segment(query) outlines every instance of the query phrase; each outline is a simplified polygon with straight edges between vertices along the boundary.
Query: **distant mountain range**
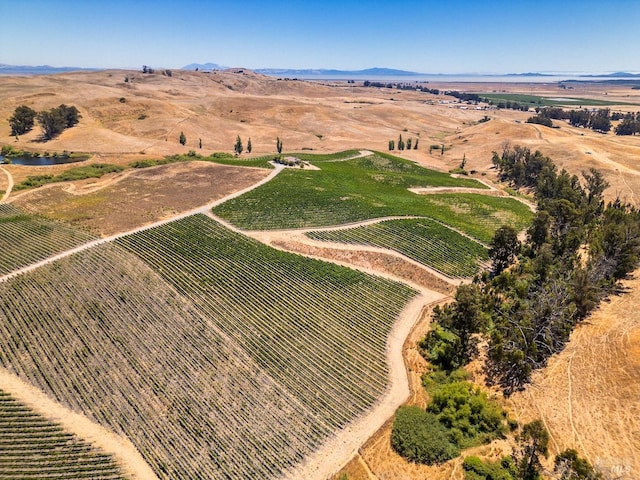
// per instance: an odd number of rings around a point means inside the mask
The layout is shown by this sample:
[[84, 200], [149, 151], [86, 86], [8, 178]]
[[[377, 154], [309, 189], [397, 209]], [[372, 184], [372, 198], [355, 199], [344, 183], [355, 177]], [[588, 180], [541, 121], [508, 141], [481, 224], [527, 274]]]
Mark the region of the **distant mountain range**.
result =
[[360, 77], [365, 76], [417, 76], [425, 74], [416, 72], [394, 69], [376, 67], [360, 70], [317, 69], [256, 69], [255, 72], [273, 76], [275, 75], [284, 76], [356, 76]]
[[615, 72], [613, 73], [600, 75], [596, 75], [590, 74], [580, 75], [580, 77], [588, 78], [597, 77], [623, 78], [640, 78], [640, 73], [619, 72]]
[[[360, 70], [318, 69], [282, 69], [272, 68], [252, 69], [254, 72], [271, 76], [317, 78], [338, 76], [343, 77], [393, 77], [438, 76], [464, 76], [468, 74], [453, 75], [449, 74], [428, 74], [396, 69], [376, 67]], [[33, 66], [0, 64], [0, 75], [36, 75], [61, 73], [73, 71], [90, 71], [103, 70], [96, 68], [68, 67], [55, 67], [48, 65]], [[567, 74], [567, 76], [586, 78], [594, 78], [631, 79], [640, 78], [640, 73], [632, 73], [620, 71], [607, 74]], [[213, 62], [206, 63], [193, 63], [183, 66], [182, 70], [200, 71], [223, 70], [230, 68]], [[509, 76], [518, 77], [535, 77], [562, 76], [558, 74], [528, 72], [526, 73], [510, 73], [501, 75], [491, 74], [472, 74], [479, 77]]]
[[[296, 76], [365, 76], [415, 76], [424, 74], [409, 71], [377, 67], [361, 70], [318, 69], [281, 69], [273, 68], [249, 69], [257, 73], [273, 76], [287, 76], [291, 77]], [[205, 63], [203, 64], [193, 63], [182, 67], [183, 70], [223, 70], [229, 68], [213, 63]]]
[[193, 71], [198, 70], [203, 71], [220, 70], [224, 70], [230, 67], [220, 65], [215, 63], [209, 63], [211, 62], [202, 64], [196, 63], [192, 63], [183, 67], [182, 66], [182, 70], [191, 70]]
[[61, 73], [73, 71], [94, 71], [99, 69], [92, 68], [70, 67], [55, 67], [48, 65], [30, 66], [22, 65], [18, 66], [16, 65], [0, 64], [0, 75], [37, 75]]
[[[462, 74], [427, 74], [418, 72], [395, 69], [375, 67], [361, 70], [319, 69], [281, 69], [273, 68], [249, 69], [255, 72], [271, 76], [292, 77], [330, 77], [335, 76], [346, 77], [350, 76], [357, 77], [386, 77], [437, 76], [468, 76], [468, 73]], [[555, 77], [565, 75], [563, 74], [531, 72], [524, 73], [490, 74], [480, 74], [474, 73], [473, 76], [484, 77], [498, 77], [502, 76], [523, 77]], [[625, 72], [616, 72], [608, 74], [566, 74], [568, 76], [590, 78], [640, 78], [640, 74], [636, 74]], [[193, 63], [183, 67], [184, 70], [223, 70], [229, 68], [218, 64], [212, 63], [199, 64]]]

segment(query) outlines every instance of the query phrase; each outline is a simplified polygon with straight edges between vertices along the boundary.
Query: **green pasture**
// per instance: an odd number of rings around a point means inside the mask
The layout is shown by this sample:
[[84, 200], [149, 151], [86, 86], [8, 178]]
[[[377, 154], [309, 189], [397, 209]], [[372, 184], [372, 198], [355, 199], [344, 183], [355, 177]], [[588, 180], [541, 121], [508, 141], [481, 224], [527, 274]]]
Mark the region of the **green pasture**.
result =
[[[473, 179], [452, 177], [448, 174], [424, 168], [412, 162], [386, 154], [377, 153], [366, 157], [340, 161], [316, 162], [320, 170], [304, 169], [285, 169], [271, 181], [237, 198], [228, 201], [214, 208], [214, 213], [241, 228], [253, 230], [304, 228], [339, 225], [390, 216], [418, 216], [429, 217], [461, 230], [484, 242], [489, 242], [496, 228], [507, 222], [519, 229], [526, 225], [531, 215], [527, 207], [513, 199], [482, 195], [485, 185]], [[424, 195], [412, 193], [410, 187], [465, 187], [478, 188], [478, 193], [455, 193]]]

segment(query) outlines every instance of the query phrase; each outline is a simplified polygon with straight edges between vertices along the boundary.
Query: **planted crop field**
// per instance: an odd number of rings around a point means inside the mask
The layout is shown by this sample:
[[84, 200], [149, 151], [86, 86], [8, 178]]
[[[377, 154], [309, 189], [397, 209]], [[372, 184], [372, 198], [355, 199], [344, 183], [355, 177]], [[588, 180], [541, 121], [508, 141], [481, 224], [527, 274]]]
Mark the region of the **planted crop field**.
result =
[[294, 156], [300, 159], [300, 160], [314, 162], [328, 161], [345, 160], [359, 155], [360, 151], [356, 150], [347, 150], [341, 152], [321, 154], [315, 153], [310, 153], [306, 152], [291, 154]]
[[85, 232], [74, 230], [57, 223], [45, 220], [36, 216], [26, 214], [21, 210], [9, 204], [0, 203], [0, 275], [2, 275], [88, 241], [93, 238]]
[[0, 478], [7, 480], [74, 479], [109, 480], [124, 479], [119, 468], [108, 455], [104, 455], [90, 445], [67, 433], [59, 426], [48, 421], [11, 397], [7, 392], [0, 390]]
[[410, 192], [409, 188], [436, 186], [475, 188], [480, 192], [488, 187], [472, 179], [455, 178], [447, 174], [423, 168], [411, 162], [388, 155], [376, 154], [370, 156], [344, 161], [318, 161], [319, 170], [286, 169], [270, 182], [239, 197], [228, 201], [214, 208], [214, 213], [241, 228], [255, 230], [303, 228], [338, 225], [383, 217], [401, 215], [430, 217], [466, 232], [484, 242], [490, 241], [496, 228], [507, 222], [517, 228], [525, 226], [531, 215], [527, 207], [513, 199], [487, 196], [479, 194], [446, 194], [420, 195]]
[[486, 244], [490, 243], [496, 230], [503, 225], [509, 225], [520, 231], [528, 225], [533, 215], [529, 207], [523, 203], [513, 198], [495, 197], [469, 193], [443, 193], [435, 195], [429, 195], [427, 199], [429, 216], [441, 222], [456, 228]]
[[536, 95], [532, 95], [512, 93], [481, 93], [480, 96], [486, 101], [490, 101], [494, 104], [507, 103], [505, 102], [518, 103], [523, 106], [530, 106], [531, 108], [545, 106], [574, 106], [579, 107], [584, 105], [593, 106], [603, 106], [620, 105], [620, 102], [611, 101], [599, 99], [562, 97], [545, 97]]
[[470, 277], [476, 273], [480, 263], [488, 259], [487, 248], [483, 245], [466, 237], [451, 229], [427, 218], [420, 219], [390, 220], [370, 225], [338, 230], [329, 230], [309, 232], [307, 236], [312, 239], [350, 244], [365, 245], [386, 248], [402, 254], [422, 264], [435, 269], [444, 274], [454, 278]]
[[331, 435], [374, 405], [387, 388], [386, 340], [398, 314], [415, 292], [403, 285], [319, 261], [277, 251], [228, 230], [204, 215], [196, 215], [78, 253], [0, 284], [0, 365], [33, 383], [62, 403], [129, 438], [160, 478], [280, 478]]

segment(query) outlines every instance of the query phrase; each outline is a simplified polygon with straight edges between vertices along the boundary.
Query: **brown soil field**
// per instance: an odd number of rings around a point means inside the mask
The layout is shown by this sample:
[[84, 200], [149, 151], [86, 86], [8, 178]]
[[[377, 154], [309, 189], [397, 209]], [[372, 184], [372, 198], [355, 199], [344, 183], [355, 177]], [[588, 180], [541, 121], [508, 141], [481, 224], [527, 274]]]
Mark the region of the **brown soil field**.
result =
[[206, 162], [196, 161], [187, 163], [179, 163], [141, 169], [129, 170], [119, 174], [108, 175], [99, 179], [90, 179], [62, 184], [53, 184], [20, 194], [11, 202], [19, 207], [85, 229], [102, 236], [107, 236], [126, 231], [208, 204], [231, 193], [247, 187], [266, 177], [271, 171], [264, 169], [235, 167]]
[[[466, 169], [479, 179], [493, 181], [492, 151], [500, 152], [506, 143], [523, 145], [549, 156], [562, 168], [578, 175], [590, 167], [600, 168], [611, 185], [607, 193], [609, 200], [618, 196], [640, 207], [640, 136], [626, 137], [598, 133], [555, 120], [556, 129], [524, 123], [531, 113], [506, 110], [477, 110], [448, 96], [386, 88], [370, 88], [344, 82], [325, 83], [275, 79], [240, 70], [207, 73], [174, 71], [172, 77], [120, 70], [26, 77], [0, 77], [0, 144], [36, 152], [84, 152], [93, 155], [86, 163], [102, 162], [126, 165], [134, 159], [155, 158], [192, 151], [206, 155], [217, 151], [232, 152], [236, 136], [252, 141], [253, 155], [275, 154], [275, 137], [282, 139], [285, 152], [332, 152], [350, 149], [388, 150], [388, 140], [419, 139], [419, 149], [395, 153], [431, 168], [448, 171], [466, 159]], [[640, 333], [636, 309], [640, 303], [640, 279], [627, 281], [630, 292], [613, 298], [576, 330], [565, 351], [551, 359], [549, 366], [535, 375], [533, 384], [506, 403], [520, 422], [542, 417], [550, 431], [552, 454], [571, 446], [603, 469], [629, 479], [640, 476]], [[26, 193], [11, 192], [7, 199], [22, 207], [108, 235], [203, 205], [263, 178], [268, 172], [260, 170], [239, 170], [199, 161], [123, 173], [92, 180], [40, 188]], [[463, 479], [460, 459], [435, 468], [405, 463], [389, 446], [390, 422], [375, 436], [365, 444], [344, 471], [352, 479]], [[427, 271], [391, 255], [318, 246], [274, 239], [274, 246], [386, 273], [420, 286], [450, 294], [452, 286]], [[585, 83], [566, 91], [555, 84], [429, 84], [429, 88], [449, 89], [478, 93], [500, 92], [606, 100], [621, 103], [610, 108], [615, 111], [640, 111], [640, 91], [628, 87]], [[25, 104], [39, 111], [64, 104], [77, 106], [82, 116], [80, 123], [51, 141], [41, 142], [39, 128], [17, 139], [11, 137], [8, 119], [18, 105]], [[414, 344], [428, 329], [429, 315], [425, 315], [405, 342], [405, 357], [412, 389], [411, 403], [426, 405], [419, 377], [426, 367]], [[0, 173], [0, 192], [30, 175], [56, 173], [71, 166], [31, 167], [5, 165]], [[495, 458], [512, 447], [505, 440], [474, 450], [473, 454]], [[181, 131], [188, 138], [185, 147], [177, 142]], [[429, 146], [445, 144], [447, 151], [429, 150]]]

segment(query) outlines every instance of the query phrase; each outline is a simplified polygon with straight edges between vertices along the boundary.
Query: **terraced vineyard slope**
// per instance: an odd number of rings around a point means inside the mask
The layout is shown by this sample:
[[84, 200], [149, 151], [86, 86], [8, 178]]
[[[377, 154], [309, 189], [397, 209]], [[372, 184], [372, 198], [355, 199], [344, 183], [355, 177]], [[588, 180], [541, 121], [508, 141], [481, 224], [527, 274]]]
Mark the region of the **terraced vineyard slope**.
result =
[[281, 478], [337, 431], [372, 407], [387, 390], [386, 341], [398, 313], [415, 292], [405, 286], [329, 264], [274, 250], [228, 230], [204, 215], [196, 215], [78, 253], [0, 284], [0, 364], [70, 408], [130, 439], [161, 479]]
[[453, 278], [459, 278], [473, 276], [477, 271], [480, 263], [488, 260], [488, 254], [485, 246], [439, 223], [427, 218], [418, 219], [389, 220], [369, 225], [351, 228], [314, 231], [306, 233], [308, 237], [317, 240], [380, 247], [393, 250]]
[[21, 210], [9, 204], [0, 203], [0, 276], [12, 271], [73, 247], [93, 239], [89, 234], [31, 215], [26, 214]]
[[[214, 208], [215, 214], [241, 228], [255, 230], [306, 228], [346, 224], [376, 218], [401, 215], [429, 217], [461, 230], [486, 243], [490, 241], [496, 228], [507, 222], [518, 229], [525, 227], [531, 214], [527, 207], [514, 199], [482, 195], [485, 185], [472, 179], [458, 178], [421, 167], [412, 162], [385, 154], [377, 153], [366, 157], [336, 161], [309, 161], [320, 170], [300, 169], [286, 169], [272, 181], [244, 195], [226, 202]], [[407, 189], [431, 186], [477, 188], [479, 193], [446, 193], [430, 195], [418, 195]]]
[[124, 478], [118, 467], [109, 456], [102, 454], [90, 445], [66, 432], [59, 426], [48, 421], [14, 399], [7, 393], [0, 389], [0, 478], [7, 480], [19, 480], [63, 479], [119, 480]]

